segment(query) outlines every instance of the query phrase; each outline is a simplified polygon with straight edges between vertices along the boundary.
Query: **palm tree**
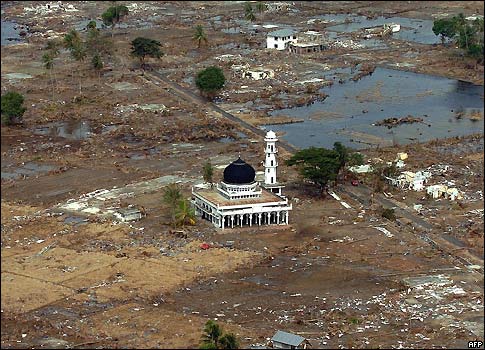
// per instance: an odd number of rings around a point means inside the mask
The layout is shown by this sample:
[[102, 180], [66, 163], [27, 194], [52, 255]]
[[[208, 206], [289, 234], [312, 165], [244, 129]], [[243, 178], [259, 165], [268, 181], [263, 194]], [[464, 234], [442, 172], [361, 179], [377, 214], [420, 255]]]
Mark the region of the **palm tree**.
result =
[[[86, 50], [84, 43], [80, 42], [76, 42], [72, 47], [70, 51], [71, 51], [71, 57], [75, 59], [75, 60], [79, 62], [83, 62], [87, 55]], [[79, 68], [79, 92], [81, 95], [82, 91], [82, 78], [81, 71]]]
[[262, 1], [258, 1], [256, 4], [256, 8], [257, 12], [263, 15], [264, 15], [264, 13], [267, 9], [267, 5], [263, 2]]
[[176, 212], [176, 221], [177, 223], [182, 225], [182, 228], [187, 222], [190, 224], [195, 224], [195, 212], [193, 208], [191, 206], [189, 201], [185, 199], [181, 199], [178, 204], [178, 206]]
[[255, 20], [256, 18], [254, 14], [253, 9], [251, 3], [247, 2], [245, 4], [245, 19], [251, 21], [251, 22]]
[[[64, 48], [65, 48], [70, 51], [72, 56], [72, 51], [76, 45], [77, 47], [81, 41], [81, 39], [79, 34], [75, 29], [71, 29], [67, 34], [65, 34], [63, 41]], [[74, 71], [72, 71], [72, 79], [74, 79]]]
[[219, 339], [222, 335], [222, 331], [220, 327], [216, 322], [212, 320], [208, 320], [205, 325], [204, 329], [204, 333], [202, 337], [202, 343], [205, 344], [213, 344], [217, 349], [219, 344]]
[[59, 52], [59, 47], [61, 46], [61, 42], [57, 40], [53, 39], [52, 40], [48, 40], [45, 49], [48, 50], [48, 56], [44, 55], [42, 59], [45, 68], [50, 70], [51, 75], [53, 76], [56, 88], [57, 88], [57, 81], [54, 69], [54, 59], [58, 56]]
[[237, 349], [239, 348], [239, 344], [235, 334], [231, 333], [225, 333], [219, 340], [221, 349]]
[[175, 184], [171, 184], [165, 188], [163, 195], [163, 201], [169, 208], [170, 214], [171, 212], [172, 222], [175, 228], [176, 222], [176, 209], [178, 204], [182, 198], [182, 195], [179, 187]]
[[93, 57], [91, 62], [94, 69], [97, 71], [98, 75], [98, 83], [100, 80], [100, 71], [103, 67], [103, 63], [102, 62], [101, 57], [97, 52]]
[[214, 169], [210, 161], [208, 161], [204, 164], [203, 171], [203, 177], [204, 181], [211, 184], [212, 187], [213, 179], [213, 175]]
[[203, 40], [206, 44], [208, 41], [206, 34], [202, 25], [197, 25], [195, 29], [195, 35], [194, 33], [193, 39], [197, 41], [198, 43], [198, 48], [200, 48], [201, 44], [201, 43]]
[[42, 57], [42, 61], [44, 65], [44, 68], [49, 71], [51, 83], [52, 85], [52, 98], [54, 101], [54, 83], [52, 79], [53, 58], [53, 55], [50, 53], [45, 53]]

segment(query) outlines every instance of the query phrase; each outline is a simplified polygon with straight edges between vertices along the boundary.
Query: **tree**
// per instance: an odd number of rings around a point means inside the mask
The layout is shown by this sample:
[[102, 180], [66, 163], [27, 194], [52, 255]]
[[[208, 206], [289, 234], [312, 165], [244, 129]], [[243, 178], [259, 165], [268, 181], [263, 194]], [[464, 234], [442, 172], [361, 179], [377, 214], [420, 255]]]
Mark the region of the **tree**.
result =
[[214, 169], [210, 161], [208, 161], [204, 164], [203, 171], [203, 178], [205, 182], [212, 184], [213, 182], [213, 177]]
[[206, 44], [208, 41], [207, 37], [204, 31], [204, 29], [202, 25], [197, 25], [195, 29], [195, 32], [193, 38], [195, 40], [198, 42], [198, 48], [200, 48], [201, 44], [201, 43], [203, 40]]
[[117, 6], [113, 6], [108, 8], [101, 16], [104, 24], [107, 26], [111, 26], [112, 32], [111, 30], [111, 35], [113, 38], [114, 33], [113, 33], [115, 25], [120, 22], [127, 14], [128, 16], [129, 11], [127, 7], [123, 5], [119, 5]]
[[50, 53], [44, 53], [44, 55], [42, 57], [42, 63], [44, 64], [44, 68], [49, 71], [52, 88], [52, 98], [54, 101], [54, 83], [52, 78], [52, 74], [53, 62], [54, 58], [52, 54]]
[[258, 12], [259, 13], [263, 13], [267, 10], [267, 6], [264, 2], [260, 1], [259, 0], [256, 4], [256, 9]]
[[[79, 62], [83, 62], [87, 55], [86, 48], [85, 44], [81, 41], [74, 43], [70, 51], [71, 55], [72, 58]], [[81, 95], [82, 91], [82, 73], [80, 69], [78, 70], [79, 74], [79, 92]]]
[[1, 118], [2, 124], [7, 125], [11, 125], [15, 123], [20, 123], [23, 115], [27, 108], [23, 107], [24, 97], [19, 93], [12, 91], [1, 96]]
[[103, 67], [103, 65], [101, 57], [97, 52], [93, 57], [91, 61], [93, 68], [97, 71], [98, 75], [98, 81], [100, 77], [100, 72]]
[[160, 42], [155, 40], [141, 37], [138, 37], [132, 41], [132, 50], [131, 52], [134, 57], [138, 57], [140, 60], [141, 67], [144, 71], [145, 65], [145, 59], [147, 55], [152, 57], [159, 58], [163, 56], [163, 53], [160, 48], [161, 46]]
[[176, 218], [177, 208], [178, 204], [182, 198], [182, 195], [179, 186], [176, 184], [171, 184], [165, 188], [163, 195], [163, 201], [168, 207], [174, 227], [175, 227], [177, 222]]
[[194, 225], [195, 223], [195, 211], [191, 206], [189, 201], [185, 199], [181, 199], [178, 203], [175, 214], [176, 222], [177, 225], [181, 225], [183, 226], [188, 223], [189, 224]]
[[239, 349], [239, 343], [235, 334], [231, 333], [227, 333], [223, 334], [223, 330], [216, 322], [212, 320], [208, 320], [205, 325], [199, 349]]
[[219, 338], [220, 338], [222, 334], [222, 330], [220, 326], [214, 321], [212, 320], [208, 320], [205, 325], [204, 330], [204, 332], [202, 336], [202, 344], [213, 344], [217, 350], [219, 344]]
[[355, 152], [351, 149], [346, 147], [339, 142], [335, 142], [333, 149], [338, 154], [339, 164], [339, 172], [345, 169], [345, 166], [348, 165], [352, 166], [355, 165], [362, 165], [364, 162], [362, 154]]
[[453, 39], [458, 46], [465, 51], [466, 55], [475, 59], [477, 64], [479, 63], [483, 63], [484, 59], [484, 20], [480, 18], [475, 19], [473, 22], [468, 21], [462, 13], [449, 19], [440, 19], [435, 21], [433, 27], [433, 32], [437, 35], [441, 35], [442, 42], [444, 43], [445, 38]]
[[[82, 47], [82, 42], [81, 38], [79, 34], [75, 29], [71, 29], [68, 33], [64, 35], [63, 42], [64, 48], [65, 48], [70, 51], [71, 55], [71, 58], [74, 58], [73, 51], [77, 50], [79, 52], [75, 55], [79, 55], [81, 52], [80, 48]], [[74, 80], [74, 73], [72, 70], [72, 76]]]
[[231, 333], [226, 333], [222, 337], [221, 336], [219, 341], [221, 346], [221, 349], [237, 349], [239, 348], [239, 344], [235, 334]]
[[446, 38], [451, 39], [455, 36], [457, 28], [456, 27], [456, 21], [453, 19], [447, 19], [443, 18], [445, 19], [439, 19], [435, 21], [434, 21], [432, 30], [435, 35], [440, 35], [441, 37], [442, 44], [444, 45]]
[[196, 85], [203, 94], [210, 98], [214, 98], [217, 93], [223, 87], [225, 83], [225, 77], [222, 70], [218, 67], [213, 66], [205, 69], [199, 72], [195, 80]]
[[67, 34], [66, 33], [63, 40], [64, 46], [65, 48], [71, 51], [73, 48], [81, 42], [81, 38], [79, 34], [75, 29], [71, 29]]
[[88, 31], [93, 29], [97, 29], [97, 24], [95, 20], [91, 20], [91, 22], [90, 20], [86, 26], [86, 28]]
[[295, 153], [286, 163], [288, 166], [292, 166], [296, 165], [301, 176], [315, 184], [319, 185], [322, 196], [323, 195], [329, 181], [335, 180], [339, 171], [341, 162], [339, 153], [333, 150], [322, 148], [309, 147], [311, 148], [301, 150]]
[[252, 6], [250, 2], [246, 2], [245, 5], [244, 10], [245, 8], [245, 19], [251, 21], [251, 22], [255, 20], [256, 18], [254, 14]]
[[256, 4], [256, 9], [259, 14], [261, 14], [262, 17], [264, 17], [264, 13], [268, 8], [267, 4], [261, 1], [258, 1]]

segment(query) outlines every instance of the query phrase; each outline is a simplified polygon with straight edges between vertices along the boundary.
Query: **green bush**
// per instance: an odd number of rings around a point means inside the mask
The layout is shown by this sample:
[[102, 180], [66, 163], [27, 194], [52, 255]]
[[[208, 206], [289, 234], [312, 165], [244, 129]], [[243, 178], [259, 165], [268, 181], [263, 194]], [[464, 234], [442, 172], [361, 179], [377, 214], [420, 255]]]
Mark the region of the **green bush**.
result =
[[389, 220], [394, 221], [396, 220], [395, 210], [391, 208], [386, 208], [388, 209], [383, 209], [382, 214], [381, 214], [383, 218], [385, 218]]

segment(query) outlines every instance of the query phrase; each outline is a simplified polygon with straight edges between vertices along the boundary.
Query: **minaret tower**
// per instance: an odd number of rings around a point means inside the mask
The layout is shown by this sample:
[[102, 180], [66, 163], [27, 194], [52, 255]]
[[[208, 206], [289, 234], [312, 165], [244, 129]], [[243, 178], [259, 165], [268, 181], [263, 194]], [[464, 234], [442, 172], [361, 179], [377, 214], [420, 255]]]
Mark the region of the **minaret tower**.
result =
[[265, 180], [264, 182], [266, 186], [274, 186], [277, 182], [277, 167], [278, 165], [276, 157], [276, 153], [278, 152], [276, 148], [276, 143], [278, 140], [275, 133], [272, 131], [268, 131], [265, 137], [264, 141], [266, 142], [265, 155], [265, 161], [264, 165], [265, 169]]
[[264, 183], [261, 185], [266, 189], [284, 198], [281, 191], [284, 186], [278, 182], [277, 177], [277, 166], [278, 168], [277, 155], [278, 151], [276, 147], [276, 143], [278, 140], [275, 133], [271, 130], [266, 133], [264, 141], [266, 142], [265, 153], [265, 159], [263, 163], [265, 168], [264, 173]]

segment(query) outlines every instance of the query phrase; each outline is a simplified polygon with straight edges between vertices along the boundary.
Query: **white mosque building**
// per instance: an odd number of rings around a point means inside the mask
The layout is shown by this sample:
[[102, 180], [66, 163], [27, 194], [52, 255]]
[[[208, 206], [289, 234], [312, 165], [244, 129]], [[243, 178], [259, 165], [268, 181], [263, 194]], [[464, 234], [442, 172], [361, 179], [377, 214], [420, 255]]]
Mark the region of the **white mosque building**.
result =
[[277, 152], [276, 144], [278, 140], [274, 131], [268, 131], [264, 140], [266, 141], [264, 168], [264, 183], [260, 184], [255, 178], [256, 173], [253, 167], [245, 162], [240, 157], [224, 169], [223, 181], [217, 184], [215, 188], [206, 184], [199, 185], [192, 188], [192, 201], [197, 215], [211, 222], [220, 229], [246, 226], [279, 225], [285, 225], [289, 223], [289, 212], [293, 207], [282, 194], [283, 185], [277, 181]]

